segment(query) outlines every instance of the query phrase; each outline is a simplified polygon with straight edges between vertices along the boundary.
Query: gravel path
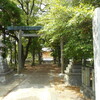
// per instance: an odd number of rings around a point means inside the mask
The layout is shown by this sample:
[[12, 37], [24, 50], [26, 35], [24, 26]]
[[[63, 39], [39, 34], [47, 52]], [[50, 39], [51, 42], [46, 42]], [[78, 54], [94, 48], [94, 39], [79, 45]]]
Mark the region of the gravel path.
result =
[[[8, 87], [12, 89], [7, 91], [9, 92], [5, 94], [3, 98], [1, 95], [1, 100], [84, 100], [82, 94], [79, 93], [79, 88], [73, 87], [66, 87], [64, 84], [63, 78], [60, 75], [59, 77], [60, 69], [53, 65], [40, 65], [42, 66], [30, 67], [28, 66], [20, 76], [23, 79], [19, 82], [20, 81], [11, 84], [14, 84], [11, 87]], [[7, 88], [6, 84], [3, 88], [3, 86], [1, 86], [0, 90], [4, 90], [2, 89]], [[16, 75], [15, 75], [15, 77], [20, 77]], [[0, 91], [0, 95], [2, 92], [3, 91]], [[8, 90], [6, 89], [5, 89], [6, 91]], [[10, 86], [10, 84], [8, 85]], [[15, 85], [16, 84], [18, 85]]]

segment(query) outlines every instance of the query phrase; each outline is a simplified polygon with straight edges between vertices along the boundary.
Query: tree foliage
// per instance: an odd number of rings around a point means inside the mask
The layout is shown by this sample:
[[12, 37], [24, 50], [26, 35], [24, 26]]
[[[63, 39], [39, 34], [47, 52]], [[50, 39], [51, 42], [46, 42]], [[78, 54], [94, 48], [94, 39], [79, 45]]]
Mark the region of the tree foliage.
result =
[[100, 5], [100, 1], [98, 0], [73, 0], [69, 1], [70, 5], [75, 6], [80, 4], [80, 3], [93, 5], [95, 7], [99, 7]]
[[[65, 51], [64, 55], [68, 58], [72, 58], [73, 57], [78, 59], [83, 58], [87, 58], [92, 56], [92, 19], [94, 7], [92, 5], [88, 4], [84, 4], [82, 3], [76, 6], [69, 6], [69, 4], [65, 1], [56, 0], [52, 0], [52, 3], [50, 5], [50, 9], [48, 9], [49, 11], [43, 16], [39, 19], [38, 24], [43, 25], [44, 28], [39, 32], [41, 33], [45, 33], [45, 38], [47, 38], [50, 44], [56, 43], [54, 42], [61, 39], [60, 38], [62, 35], [64, 38], [65, 46], [64, 51]], [[60, 42], [59, 40], [58, 44]], [[67, 3], [64, 3], [65, 2]]]
[[[17, 25], [34, 26], [37, 20], [37, 25], [39, 25], [43, 26], [43, 29], [38, 33], [42, 33], [45, 34], [41, 37], [44, 38], [46, 42], [44, 43], [48, 46], [51, 46], [53, 50], [54, 51], [52, 55], [58, 59], [60, 59], [60, 40], [62, 36], [64, 40], [64, 54], [66, 58], [73, 58], [73, 57], [77, 59], [83, 58], [87, 58], [92, 57], [92, 41], [93, 43], [92, 36], [92, 23], [93, 11], [95, 7], [100, 6], [99, 0], [14, 0], [16, 1], [10, 0], [0, 0], [0, 5], [1, 9], [0, 14], [0, 27], [2, 31], [2, 33], [5, 33], [5, 27], [7, 26], [14, 25], [19, 26]], [[28, 52], [29, 51], [34, 54], [32, 51], [33, 48], [29, 47], [32, 46], [35, 48], [38, 48], [36, 52], [37, 52], [41, 49], [40, 42], [38, 42], [38, 39], [34, 40], [36, 39], [32, 40], [31, 38], [26, 38], [28, 39], [23, 38], [22, 40], [24, 41], [26, 40], [25, 44], [23, 41], [23, 54], [24, 60], [27, 58]], [[17, 38], [16, 34], [12, 34], [12, 32], [6, 34], [12, 37], [18, 42], [18, 38]], [[29, 32], [27, 33], [31, 33], [33, 32]]]
[[0, 14], [0, 25], [5, 26], [5, 27], [9, 25], [19, 25], [21, 23], [21, 19], [20, 12], [21, 11], [14, 2], [12, 2], [8, 0], [0, 0], [1, 9]]

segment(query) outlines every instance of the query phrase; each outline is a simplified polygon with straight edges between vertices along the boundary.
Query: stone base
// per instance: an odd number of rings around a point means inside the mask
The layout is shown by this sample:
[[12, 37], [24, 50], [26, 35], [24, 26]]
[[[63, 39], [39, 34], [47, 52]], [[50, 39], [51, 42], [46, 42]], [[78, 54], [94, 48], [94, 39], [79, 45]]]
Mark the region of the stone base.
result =
[[82, 76], [81, 78], [82, 74], [81, 69], [82, 65], [78, 64], [69, 63], [68, 66], [69, 67], [66, 67], [64, 79], [65, 79], [65, 82], [67, 86], [81, 86], [82, 82]]
[[0, 73], [0, 83], [7, 83], [11, 80], [13, 76], [12, 71], [13, 73], [13, 70], [9, 70], [9, 72], [4, 73]]
[[65, 81], [65, 84], [68, 86], [81, 86], [82, 81], [81, 78], [81, 73], [66, 73], [64, 77]]

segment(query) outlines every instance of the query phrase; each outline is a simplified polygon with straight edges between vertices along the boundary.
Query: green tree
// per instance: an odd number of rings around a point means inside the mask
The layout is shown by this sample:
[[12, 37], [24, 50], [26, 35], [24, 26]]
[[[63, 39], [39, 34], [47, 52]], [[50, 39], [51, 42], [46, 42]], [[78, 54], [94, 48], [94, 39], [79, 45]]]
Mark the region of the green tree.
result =
[[[19, 7], [23, 10], [23, 14], [20, 16], [22, 16], [22, 20], [25, 26], [34, 26], [34, 24], [35, 24], [37, 19], [38, 19], [39, 14], [39, 10], [41, 9], [42, 0], [17, 0], [15, 1]], [[33, 43], [32, 38], [26, 38], [28, 39], [26, 43], [24, 44], [26, 45], [22, 45], [23, 50], [22, 48], [23, 62], [23, 66], [24, 66], [26, 58], [27, 58], [29, 51], [29, 49], [33, 49], [29, 46], [31, 46], [32, 43], [33, 45], [32, 41]], [[29, 33], [34, 33], [32, 32], [36, 33], [38, 32], [32, 31], [34, 32], [26, 31]], [[35, 50], [33, 50], [34, 54], [33, 52], [32, 55], [33, 53], [32, 58], [35, 58], [33, 57], [35, 53], [35, 51]], [[37, 45], [39, 45], [38, 41], [37, 44], [35, 41], [35, 45], [39, 46]]]
[[75, 6], [69, 6], [67, 2], [65, 3], [59, 0], [53, 0], [51, 4], [49, 5], [51, 6], [47, 13], [42, 16], [38, 22], [38, 24], [39, 24], [43, 25], [44, 29], [39, 32], [41, 33], [45, 33], [45, 35], [43, 35], [47, 38], [48, 36], [48, 41], [51, 41], [48, 43], [53, 43], [58, 39], [59, 41], [62, 35], [64, 38], [65, 46], [64, 51], [65, 51], [64, 55], [68, 58], [72, 58], [73, 57], [77, 59], [81, 59], [83, 57], [87, 58], [92, 56], [92, 17], [94, 8], [89, 4], [82, 4]]
[[99, 7], [100, 5], [100, 1], [98, 0], [71, 0], [73, 1], [69, 1], [70, 5], [74, 6], [79, 5], [80, 5], [80, 3], [94, 5], [92, 6]]
[[[10, 36], [9, 37], [9, 38], [12, 37], [17, 41], [18, 41], [18, 39], [16, 35], [12, 32], [6, 32], [6, 28], [7, 26], [16, 25], [20, 25], [21, 23], [21, 16], [20, 15], [21, 11], [14, 2], [12, 2], [9, 0], [0, 0], [0, 4], [1, 8], [0, 11], [1, 9], [0, 14], [0, 34], [2, 34], [4, 39], [3, 43], [4, 42], [5, 45], [7, 41], [6, 40], [6, 35]], [[7, 49], [3, 50], [6, 52]], [[6, 56], [6, 53], [5, 54]]]
[[[0, 29], [4, 32], [2, 33], [6, 33], [4, 31], [7, 26], [14, 25], [19, 25], [21, 23], [21, 19], [20, 12], [21, 14], [20, 10], [15, 3], [8, 0], [0, 0], [1, 9], [0, 14]], [[3, 26], [3, 27], [2, 28], [2, 26]]]

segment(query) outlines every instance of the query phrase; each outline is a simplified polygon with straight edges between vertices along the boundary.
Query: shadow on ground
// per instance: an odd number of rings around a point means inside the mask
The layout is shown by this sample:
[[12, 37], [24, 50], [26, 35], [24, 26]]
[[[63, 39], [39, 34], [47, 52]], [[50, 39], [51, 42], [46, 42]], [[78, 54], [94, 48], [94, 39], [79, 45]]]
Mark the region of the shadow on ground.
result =
[[55, 65], [47, 64], [42, 64], [44, 65], [40, 65], [31, 67], [28, 65], [27, 64], [25, 68], [22, 73], [23, 74], [18, 75], [16, 74], [14, 75], [15, 79], [16, 80], [7, 85], [4, 85], [0, 86], [0, 94], [1, 100], [84, 100], [83, 97], [83, 95], [79, 92], [79, 88], [75, 87], [67, 87], [65, 86], [63, 77], [59, 76], [60, 70], [60, 68]]

